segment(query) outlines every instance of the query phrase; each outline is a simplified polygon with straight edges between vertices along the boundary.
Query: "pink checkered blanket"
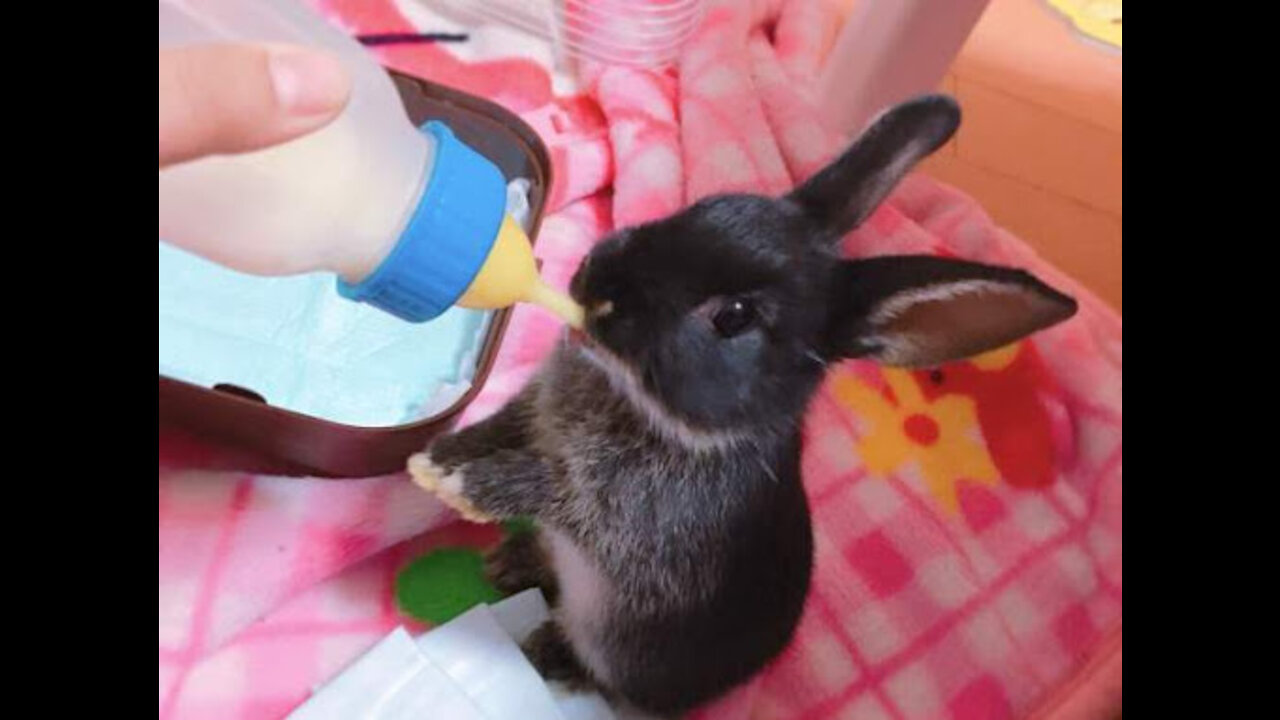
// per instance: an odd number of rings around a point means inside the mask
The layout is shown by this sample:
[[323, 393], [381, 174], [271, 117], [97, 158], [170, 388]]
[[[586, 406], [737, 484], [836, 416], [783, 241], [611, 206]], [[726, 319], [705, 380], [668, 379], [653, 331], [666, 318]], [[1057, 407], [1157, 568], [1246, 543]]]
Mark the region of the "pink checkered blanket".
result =
[[[807, 611], [791, 649], [758, 677], [698, 715], [707, 718], [922, 718], [1105, 717], [1118, 707], [1122, 577], [1122, 329], [1116, 314], [998, 227], [968, 197], [919, 175], [909, 178], [874, 217], [846, 240], [848, 254], [935, 253], [1025, 267], [1082, 300], [1077, 318], [1026, 343], [928, 374], [885, 369], [853, 361], [837, 368], [812, 407], [806, 429], [805, 476], [815, 518], [817, 568]], [[210, 470], [221, 461], [196, 441], [161, 432], [159, 448], [159, 701], [161, 718], [263, 718], [284, 716], [329, 677], [401, 622], [391, 596], [394, 572], [421, 549], [442, 543], [485, 544], [494, 531], [465, 525], [402, 476], [332, 483]], [[387, 65], [502, 102], [536, 128], [552, 150], [557, 180], [537, 247], [549, 281], [563, 286], [587, 248], [613, 227], [658, 217], [709, 193], [730, 190], [781, 193], [830, 158], [841, 146], [814, 112], [813, 80], [838, 26], [835, 9], [802, 0], [717, 1], [676, 71], [658, 73], [618, 68], [590, 68], [577, 93], [556, 95], [540, 49], [477, 39], [462, 62], [451, 47], [394, 44], [377, 50]], [[518, 308], [494, 373], [463, 422], [487, 416], [520, 388], [559, 336], [555, 323], [535, 309]], [[412, 0], [314, 0], [314, 4], [353, 33], [437, 31]]]

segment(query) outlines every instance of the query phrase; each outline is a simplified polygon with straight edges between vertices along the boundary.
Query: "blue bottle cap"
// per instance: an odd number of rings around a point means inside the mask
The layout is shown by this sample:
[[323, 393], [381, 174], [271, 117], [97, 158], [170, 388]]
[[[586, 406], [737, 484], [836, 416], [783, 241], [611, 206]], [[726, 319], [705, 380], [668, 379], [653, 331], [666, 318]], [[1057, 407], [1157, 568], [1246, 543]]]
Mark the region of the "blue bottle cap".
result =
[[498, 235], [506, 211], [506, 181], [500, 170], [490, 161], [459, 140], [445, 124], [431, 120], [420, 129], [436, 138], [436, 154], [432, 171], [417, 206], [392, 251], [373, 273], [356, 285], [338, 280], [338, 291], [344, 298], [372, 305], [406, 321], [420, 323], [433, 319], [453, 305], [469, 287], [487, 258]]

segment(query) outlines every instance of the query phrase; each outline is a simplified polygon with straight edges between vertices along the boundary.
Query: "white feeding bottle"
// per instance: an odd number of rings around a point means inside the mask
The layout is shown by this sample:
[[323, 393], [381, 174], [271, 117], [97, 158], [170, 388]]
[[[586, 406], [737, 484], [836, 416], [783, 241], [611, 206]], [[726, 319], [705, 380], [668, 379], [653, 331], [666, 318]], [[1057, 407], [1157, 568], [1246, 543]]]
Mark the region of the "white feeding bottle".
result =
[[241, 154], [215, 156], [167, 167], [159, 172], [159, 238], [242, 272], [269, 276], [331, 271], [339, 276], [338, 289], [348, 299], [365, 302], [412, 322], [429, 321], [454, 304], [483, 309], [506, 307], [520, 301], [540, 303], [572, 325], [581, 325], [581, 309], [570, 299], [548, 288], [538, 275], [527, 236], [506, 214], [506, 181], [499, 169], [437, 121], [418, 128], [411, 123], [390, 77], [358, 43], [295, 0], [159, 0], [159, 48], [224, 43], [284, 43], [327, 50], [338, 57], [353, 79], [349, 104], [332, 123], [308, 135], [268, 149]]

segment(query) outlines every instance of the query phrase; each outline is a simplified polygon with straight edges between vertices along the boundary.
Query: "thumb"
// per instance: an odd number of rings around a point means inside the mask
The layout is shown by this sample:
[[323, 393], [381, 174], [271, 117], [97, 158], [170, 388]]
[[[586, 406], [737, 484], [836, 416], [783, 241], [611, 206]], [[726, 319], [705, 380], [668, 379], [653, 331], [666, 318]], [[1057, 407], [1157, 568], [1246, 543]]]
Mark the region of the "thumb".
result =
[[210, 45], [159, 51], [159, 167], [211, 154], [246, 152], [281, 143], [323, 127], [339, 114], [349, 99], [352, 81], [335, 56], [292, 46]]

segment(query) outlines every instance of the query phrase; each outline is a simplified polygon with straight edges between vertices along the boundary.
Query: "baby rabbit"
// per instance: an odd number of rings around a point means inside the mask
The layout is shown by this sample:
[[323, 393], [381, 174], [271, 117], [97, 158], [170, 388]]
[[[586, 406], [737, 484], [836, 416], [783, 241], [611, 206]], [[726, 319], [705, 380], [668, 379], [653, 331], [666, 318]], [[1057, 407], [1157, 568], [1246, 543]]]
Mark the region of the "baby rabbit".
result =
[[571, 294], [587, 311], [585, 334], [572, 334], [523, 391], [491, 419], [441, 439], [409, 462], [414, 479], [474, 520], [534, 517], [540, 530], [508, 540], [489, 557], [487, 571], [502, 591], [541, 587], [554, 605], [554, 619], [533, 634], [524, 651], [549, 680], [586, 682], [644, 712], [671, 717], [717, 697], [759, 671], [788, 645], [806, 602], [814, 554], [810, 518], [801, 478], [801, 419], [830, 362], [860, 357], [902, 367], [931, 366], [995, 349], [1073, 316], [1077, 303], [1022, 271], [920, 255], [843, 261], [837, 251], [842, 236], [865, 220], [907, 171], [953, 136], [960, 112], [951, 98], [928, 95], [891, 109], [838, 159], [785, 198], [727, 195], [708, 198], [673, 217], [618, 231], [595, 248], [572, 279]]

